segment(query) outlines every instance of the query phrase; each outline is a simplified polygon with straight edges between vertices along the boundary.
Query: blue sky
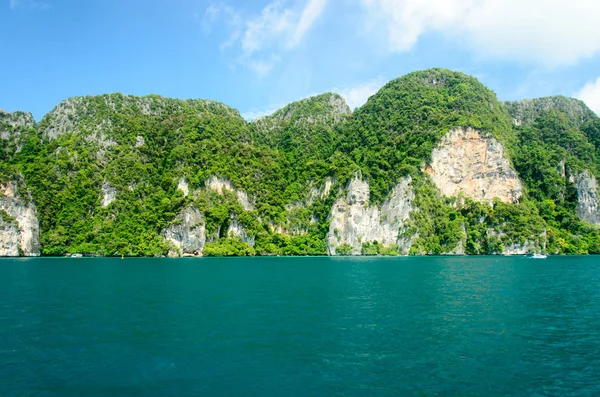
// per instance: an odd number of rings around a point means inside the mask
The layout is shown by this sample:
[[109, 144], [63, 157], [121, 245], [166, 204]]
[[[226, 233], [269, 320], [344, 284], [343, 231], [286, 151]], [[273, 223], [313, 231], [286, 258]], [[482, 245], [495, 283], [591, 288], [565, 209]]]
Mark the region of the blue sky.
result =
[[1, 73], [0, 108], [10, 112], [18, 110], [31, 111], [38, 120], [62, 100], [72, 96], [120, 92], [136, 95], [156, 94], [180, 98], [200, 98], [218, 100], [238, 109], [247, 119], [263, 115], [295, 100], [327, 91], [334, 91], [343, 94], [351, 106], [359, 106], [384, 83], [412, 71], [433, 67], [445, 67], [474, 75], [496, 92], [501, 101], [560, 94], [579, 97], [600, 114], [600, 34], [596, 28], [600, 17], [600, 2], [593, 0], [232, 0], [0, 0]]

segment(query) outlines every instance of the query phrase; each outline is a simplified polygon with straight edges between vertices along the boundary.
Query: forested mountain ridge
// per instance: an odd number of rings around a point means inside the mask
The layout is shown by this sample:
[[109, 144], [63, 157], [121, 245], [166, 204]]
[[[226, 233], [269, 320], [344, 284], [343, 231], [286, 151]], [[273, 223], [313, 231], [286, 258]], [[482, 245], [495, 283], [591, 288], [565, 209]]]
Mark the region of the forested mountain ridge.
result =
[[390, 82], [353, 113], [338, 94], [323, 94], [290, 104], [271, 115], [249, 123], [237, 111], [219, 102], [117, 94], [67, 99], [37, 123], [26, 113], [0, 113], [1, 164], [0, 169], [0, 255], [60, 255], [79, 252], [96, 255], [296, 255], [499, 254], [520, 254], [543, 251], [555, 254], [600, 253], [600, 207], [597, 183], [600, 166], [600, 119], [580, 101], [559, 97], [504, 103], [473, 77], [441, 68], [411, 73]]

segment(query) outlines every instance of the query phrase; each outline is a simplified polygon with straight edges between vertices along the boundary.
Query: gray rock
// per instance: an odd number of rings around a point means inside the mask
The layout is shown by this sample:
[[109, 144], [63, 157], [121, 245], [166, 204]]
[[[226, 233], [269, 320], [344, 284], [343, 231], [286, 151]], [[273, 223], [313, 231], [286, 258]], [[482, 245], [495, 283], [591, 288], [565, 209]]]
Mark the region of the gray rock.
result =
[[206, 240], [206, 232], [204, 219], [198, 209], [194, 206], [189, 206], [183, 210], [163, 232], [164, 238], [173, 245], [173, 249], [169, 251], [169, 257], [190, 256], [201, 256]]
[[102, 207], [106, 207], [116, 199], [117, 190], [107, 182], [106, 182], [102, 185], [101, 189], [103, 197], [102, 198], [101, 205]]
[[585, 170], [572, 178], [576, 188], [578, 197], [578, 202], [576, 212], [579, 218], [584, 221], [596, 225], [600, 225], [600, 192], [598, 189], [598, 184], [596, 178], [589, 170]]
[[8, 222], [0, 219], [0, 256], [19, 256], [20, 252], [25, 256], [40, 256], [39, 222], [37, 216], [37, 210], [28, 192], [28, 197], [24, 198], [20, 196], [17, 190], [18, 183], [14, 181], [9, 181], [4, 185], [0, 185], [0, 211], [4, 211], [12, 220]]
[[404, 224], [413, 209], [412, 204], [414, 193], [410, 186], [411, 178], [406, 176], [392, 191], [389, 199], [382, 204], [381, 208], [369, 205], [369, 184], [357, 175], [349, 182], [347, 194], [336, 201], [332, 208], [330, 216], [331, 220], [329, 232], [327, 236], [327, 247], [329, 255], [335, 255], [337, 247], [344, 244], [352, 246], [352, 255], [360, 255], [362, 251], [362, 243], [376, 242], [385, 246], [397, 245], [401, 252], [407, 252], [411, 242], [399, 239], [399, 231], [404, 228]]

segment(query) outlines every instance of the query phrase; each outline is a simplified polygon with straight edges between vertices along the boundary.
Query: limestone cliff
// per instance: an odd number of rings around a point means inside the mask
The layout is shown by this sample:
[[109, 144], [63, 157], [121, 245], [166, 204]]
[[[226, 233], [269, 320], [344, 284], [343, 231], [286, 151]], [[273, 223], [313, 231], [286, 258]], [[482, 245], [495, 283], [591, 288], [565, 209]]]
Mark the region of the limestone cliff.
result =
[[489, 228], [487, 231], [488, 238], [498, 238], [502, 243], [502, 251], [493, 252], [493, 254], [510, 255], [525, 255], [543, 251], [543, 243], [540, 241], [535, 241], [542, 238], [546, 239], [545, 233], [540, 236], [529, 236], [532, 238], [521, 241], [511, 241], [507, 238], [506, 234], [493, 228]]
[[[162, 97], [157, 95], [152, 95], [141, 97], [116, 93], [97, 96], [73, 97], [63, 101], [44, 117], [40, 123], [40, 129], [43, 136], [54, 139], [65, 133], [72, 133], [86, 131], [87, 135], [96, 139], [110, 135], [115, 127], [113, 121], [115, 117], [121, 117], [125, 115], [138, 115], [164, 117], [170, 114], [187, 114], [200, 115], [204, 112], [211, 112], [239, 117], [239, 112], [219, 102], [204, 100], [182, 100]], [[144, 142], [143, 137], [136, 137], [135, 144], [141, 146]]]
[[40, 256], [39, 225], [36, 206], [31, 200], [28, 192], [24, 193], [29, 197], [21, 197], [19, 190], [19, 182], [13, 181], [9, 181], [4, 184], [0, 184], [0, 256]]
[[576, 212], [579, 218], [586, 222], [600, 226], [600, 192], [597, 181], [594, 175], [587, 170], [572, 177], [572, 180], [575, 185], [577, 191], [578, 201]]
[[595, 117], [594, 113], [587, 107], [583, 101], [573, 98], [569, 98], [562, 96], [547, 97], [508, 102], [504, 103], [513, 120], [515, 125], [529, 125], [533, 124], [537, 117], [543, 113], [552, 110], [557, 110], [565, 114], [574, 125], [578, 126]]
[[6, 146], [6, 148], [16, 152], [20, 152], [23, 142], [23, 133], [31, 129], [36, 129], [36, 123], [31, 113], [21, 112], [8, 113], [0, 110], [0, 140], [2, 144]]
[[253, 209], [253, 204], [245, 191], [239, 189], [235, 189], [230, 181], [226, 179], [214, 176], [208, 179], [205, 183], [206, 188], [210, 189], [220, 194], [222, 194], [227, 190], [235, 193], [238, 199], [244, 210], [248, 211]]
[[182, 211], [168, 227], [164, 230], [163, 235], [166, 240], [172, 244], [173, 248], [169, 252], [169, 257], [188, 256], [201, 256], [203, 248], [206, 242], [206, 236], [205, 223], [202, 215], [197, 208], [193, 206], [189, 206]]
[[458, 128], [445, 135], [437, 147], [433, 151], [430, 164], [425, 170], [432, 178], [435, 184], [445, 196], [456, 196], [460, 194], [477, 201], [490, 203], [496, 197], [505, 202], [517, 202], [522, 194], [522, 185], [516, 173], [512, 168], [506, 156], [502, 144], [494, 138], [471, 128]]
[[236, 214], [231, 214], [230, 220], [226, 234], [229, 236], [231, 235], [241, 237], [242, 241], [253, 247], [254, 247], [255, 243], [255, 236], [248, 233], [241, 222]]
[[105, 208], [106, 207], [108, 206], [116, 199], [117, 191], [114, 187], [109, 184], [110, 183], [105, 182], [101, 187], [102, 198], [101, 201], [101, 207]]
[[347, 194], [336, 201], [331, 211], [331, 220], [329, 232], [327, 236], [327, 247], [329, 255], [335, 255], [338, 247], [342, 245], [352, 246], [352, 255], [360, 255], [362, 251], [362, 243], [376, 242], [385, 246], [398, 246], [401, 252], [407, 250], [406, 241], [399, 241], [399, 232], [410, 215], [414, 194], [410, 186], [411, 178], [407, 177], [401, 180], [399, 184], [393, 189], [389, 198], [380, 207], [369, 205], [369, 183], [356, 176], [350, 182], [347, 189]]

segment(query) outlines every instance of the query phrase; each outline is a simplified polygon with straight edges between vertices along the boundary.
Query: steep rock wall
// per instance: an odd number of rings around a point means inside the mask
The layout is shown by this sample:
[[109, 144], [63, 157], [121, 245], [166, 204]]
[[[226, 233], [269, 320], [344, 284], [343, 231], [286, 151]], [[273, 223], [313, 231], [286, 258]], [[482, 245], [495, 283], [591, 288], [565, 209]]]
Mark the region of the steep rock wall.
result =
[[40, 256], [39, 223], [37, 216], [37, 209], [30, 197], [26, 200], [18, 195], [17, 188], [17, 182], [10, 181], [0, 186], [0, 256], [18, 256], [21, 254], [25, 256]]
[[205, 186], [210, 189], [222, 195], [224, 190], [229, 190], [235, 193], [238, 199], [244, 210], [248, 211], [254, 209], [254, 205], [250, 200], [246, 192], [238, 189], [235, 189], [229, 180], [221, 178], [216, 177], [212, 177], [205, 182]]
[[522, 194], [522, 185], [516, 173], [512, 168], [505, 154], [502, 144], [492, 137], [483, 135], [478, 131], [471, 128], [458, 128], [445, 135], [438, 146], [432, 153], [431, 163], [425, 170], [432, 178], [436, 185], [445, 196], [456, 196], [461, 193], [473, 200], [490, 203], [496, 196], [505, 202], [517, 202]]
[[193, 206], [189, 206], [182, 211], [168, 227], [164, 230], [163, 235], [166, 240], [172, 243], [175, 248], [168, 252], [170, 257], [187, 256], [201, 256], [206, 240], [206, 236], [205, 223], [202, 215], [197, 208]]
[[236, 215], [232, 215], [230, 221], [227, 231], [227, 235], [233, 234], [235, 236], [241, 237], [244, 242], [253, 247], [255, 246], [255, 236], [248, 234]]
[[597, 181], [594, 175], [587, 170], [574, 176], [572, 180], [577, 190], [578, 202], [576, 210], [578, 217], [584, 221], [600, 226], [600, 192]]
[[404, 241], [399, 241], [398, 234], [412, 211], [412, 202], [415, 196], [409, 185], [411, 181], [410, 177], [404, 178], [392, 191], [389, 199], [384, 202], [380, 209], [376, 206], [369, 206], [369, 183], [356, 176], [349, 184], [347, 194], [336, 201], [332, 208], [330, 228], [327, 237], [327, 247], [329, 255], [335, 255], [337, 248], [341, 245], [346, 244], [352, 246], [352, 255], [360, 255], [362, 250], [362, 243], [377, 241], [384, 246], [397, 245], [402, 253], [408, 244]]
[[6, 147], [15, 152], [19, 152], [24, 142], [23, 133], [30, 129], [36, 128], [36, 123], [31, 113], [21, 112], [8, 113], [0, 110], [0, 140], [4, 140], [4, 142], [0, 142], [3, 145], [7, 145]]

